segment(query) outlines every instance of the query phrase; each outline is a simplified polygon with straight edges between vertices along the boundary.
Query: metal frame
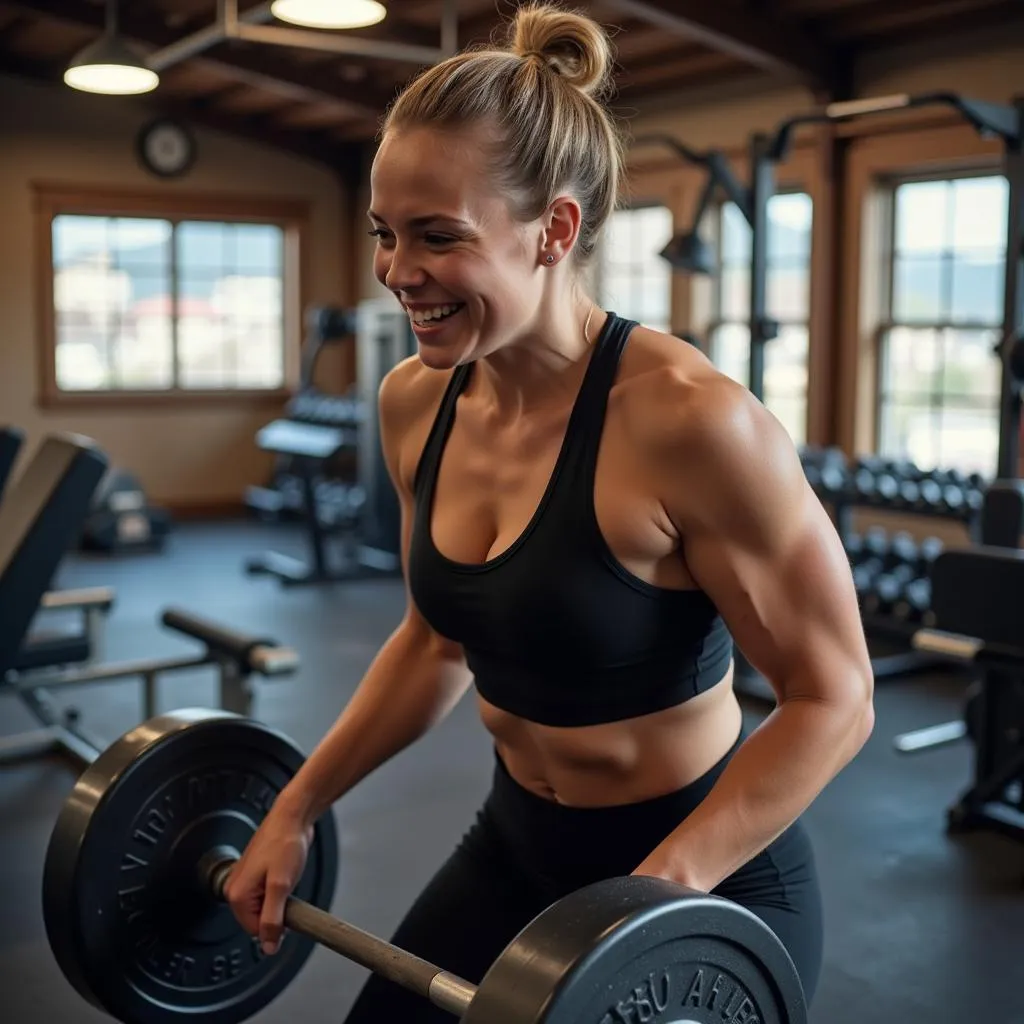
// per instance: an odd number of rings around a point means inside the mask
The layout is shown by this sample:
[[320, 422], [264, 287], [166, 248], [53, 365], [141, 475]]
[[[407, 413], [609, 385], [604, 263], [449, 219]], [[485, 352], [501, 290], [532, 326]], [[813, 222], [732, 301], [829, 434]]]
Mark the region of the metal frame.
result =
[[439, 47], [433, 48], [383, 40], [372, 40], [345, 34], [264, 24], [272, 18], [270, 2], [261, 4], [242, 14], [238, 10], [238, 0], [218, 0], [217, 19], [213, 24], [150, 54], [145, 62], [152, 71], [161, 72], [214, 46], [229, 40], [312, 49], [336, 53], [421, 64], [436, 63], [456, 53], [458, 30], [458, 0], [443, 0]]
[[291, 674], [298, 665], [298, 655], [289, 647], [257, 647], [246, 654], [252, 667], [242, 664], [239, 659], [209, 648], [201, 654], [90, 665], [74, 669], [37, 671], [20, 676], [12, 671], [0, 680], [0, 697], [16, 697], [40, 724], [40, 728], [0, 738], [0, 765], [54, 752], [68, 756], [79, 767], [90, 764], [107, 745], [80, 727], [80, 712], [73, 708], [61, 715], [50, 696], [53, 690], [138, 677], [142, 685], [140, 722], [157, 715], [159, 691], [156, 678], [162, 674], [212, 666], [216, 668], [218, 682], [217, 707], [248, 717], [252, 714], [254, 694], [250, 679], [253, 670], [265, 678]]

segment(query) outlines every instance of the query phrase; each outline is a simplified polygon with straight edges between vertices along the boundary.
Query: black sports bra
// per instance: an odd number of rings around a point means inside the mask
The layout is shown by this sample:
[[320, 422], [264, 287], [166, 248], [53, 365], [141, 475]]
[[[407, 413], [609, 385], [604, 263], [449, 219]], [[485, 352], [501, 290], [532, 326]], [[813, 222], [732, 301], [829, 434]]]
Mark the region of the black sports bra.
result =
[[659, 588], [635, 577], [618, 562], [603, 539], [596, 517], [593, 497], [596, 464], [608, 398], [627, 339], [635, 324], [610, 313], [595, 343], [551, 478], [533, 518], [510, 548], [481, 564], [459, 563], [443, 556], [434, 545], [430, 525], [437, 475], [444, 447], [454, 422], [458, 399], [472, 373], [472, 363], [455, 369], [423, 451], [415, 479], [415, 511], [408, 566], [410, 589], [420, 612], [438, 633], [462, 645], [479, 692], [491, 704], [523, 718], [550, 726], [584, 726], [643, 715], [674, 706], [710, 688], [725, 675], [732, 655], [732, 638], [711, 600], [700, 590]]

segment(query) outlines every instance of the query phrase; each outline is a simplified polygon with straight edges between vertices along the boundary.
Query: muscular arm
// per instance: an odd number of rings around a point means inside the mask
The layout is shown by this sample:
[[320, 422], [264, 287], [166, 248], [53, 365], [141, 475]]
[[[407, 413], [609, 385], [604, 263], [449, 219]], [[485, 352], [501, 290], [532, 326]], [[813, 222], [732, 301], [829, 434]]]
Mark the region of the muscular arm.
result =
[[781, 834], [861, 748], [873, 727], [873, 677], [848, 562], [832, 523], [807, 484], [795, 448], [780, 424], [746, 391], [717, 375], [698, 388], [680, 384], [676, 397], [688, 406], [685, 417], [666, 408], [668, 440], [657, 456], [665, 483], [665, 506], [680, 532], [689, 571], [717, 606], [746, 658], [769, 680], [778, 697], [777, 707], [740, 747], [701, 806], [637, 869], [637, 873], [660, 874], [705, 891], [711, 890]]

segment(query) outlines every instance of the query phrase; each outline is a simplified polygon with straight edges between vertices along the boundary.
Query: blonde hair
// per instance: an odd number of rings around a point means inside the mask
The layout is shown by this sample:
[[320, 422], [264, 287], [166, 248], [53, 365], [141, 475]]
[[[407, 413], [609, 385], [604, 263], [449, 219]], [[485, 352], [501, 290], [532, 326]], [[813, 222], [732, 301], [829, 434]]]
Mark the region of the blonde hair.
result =
[[381, 126], [381, 136], [408, 128], [429, 127], [455, 131], [480, 125], [494, 133], [489, 155], [498, 187], [508, 198], [514, 215], [526, 222], [535, 218], [560, 194], [568, 190], [581, 205], [581, 224], [574, 254], [582, 265], [593, 255], [603, 225], [615, 208], [622, 174], [624, 145], [616, 124], [601, 100], [609, 89], [613, 54], [605, 29], [589, 17], [545, 2], [520, 7], [509, 27], [510, 43], [503, 49], [488, 47], [469, 49], [425, 70], [404, 90], [389, 109]]

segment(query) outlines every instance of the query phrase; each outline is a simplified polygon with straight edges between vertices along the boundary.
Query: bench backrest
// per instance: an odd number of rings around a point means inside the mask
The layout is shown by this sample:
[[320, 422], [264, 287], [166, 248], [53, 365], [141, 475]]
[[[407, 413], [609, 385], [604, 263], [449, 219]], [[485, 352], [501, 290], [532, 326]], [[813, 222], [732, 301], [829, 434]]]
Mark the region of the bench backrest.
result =
[[931, 568], [932, 593], [931, 606], [937, 629], [972, 636], [994, 645], [1024, 648], [1024, 550], [987, 546], [973, 546], [967, 548], [946, 550], [937, 557]]
[[89, 511], [92, 494], [108, 468], [108, 458], [88, 439], [74, 434], [46, 437], [0, 507], [0, 677], [11, 667], [31, 622], [59, 564], [78, 535]]
[[11, 426], [2, 426], [0, 430], [0, 497], [2, 497], [5, 487], [8, 482], [18, 454], [24, 440], [24, 433], [18, 428]]

